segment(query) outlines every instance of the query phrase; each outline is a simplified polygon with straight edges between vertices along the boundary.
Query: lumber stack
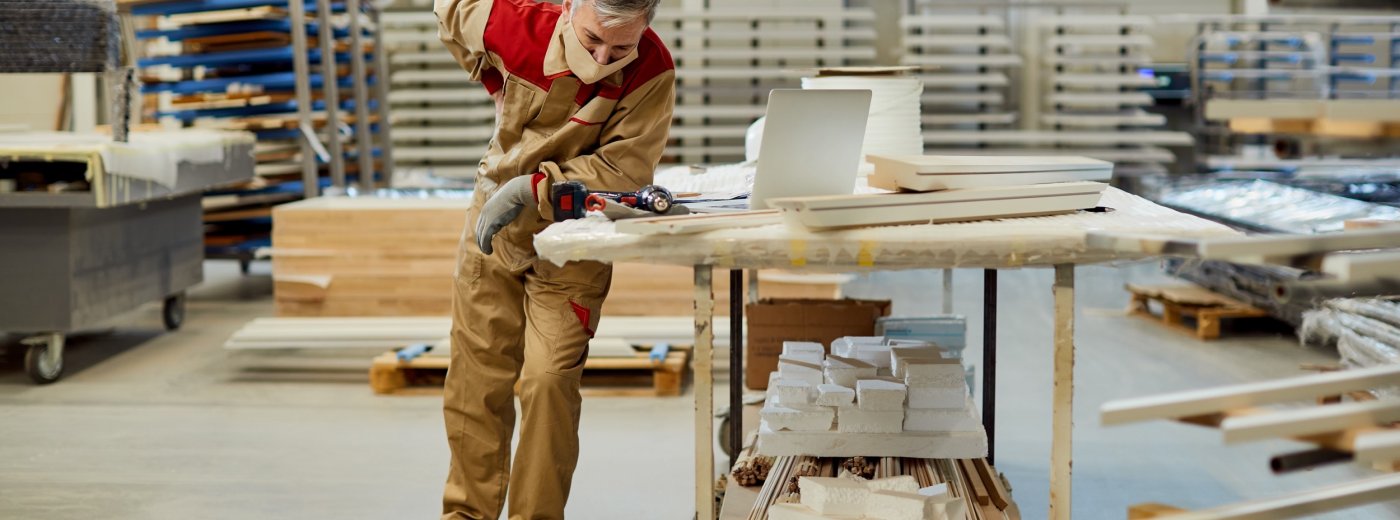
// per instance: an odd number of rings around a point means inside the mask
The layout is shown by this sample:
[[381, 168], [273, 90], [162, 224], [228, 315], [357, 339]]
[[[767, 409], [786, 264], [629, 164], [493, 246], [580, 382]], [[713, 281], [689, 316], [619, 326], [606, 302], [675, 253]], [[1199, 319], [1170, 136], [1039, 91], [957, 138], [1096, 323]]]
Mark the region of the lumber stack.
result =
[[[1312, 449], [1275, 455], [1268, 464], [1278, 474], [1348, 461], [1391, 466], [1400, 458], [1400, 432], [1393, 421], [1400, 419], [1400, 400], [1388, 395], [1377, 398], [1371, 392], [1400, 384], [1400, 366], [1385, 365], [1210, 389], [1191, 390], [1174, 394], [1125, 399], [1107, 403], [1100, 408], [1102, 424], [1109, 426], [1164, 419], [1216, 429], [1227, 444], [1287, 438], [1312, 445]], [[1288, 518], [1312, 515], [1394, 499], [1400, 491], [1400, 475], [1391, 474], [1295, 492], [1285, 496], [1255, 500], [1192, 512], [1190, 518]], [[1129, 518], [1153, 518], [1187, 513], [1173, 506], [1153, 503], [1134, 506], [1129, 512]], [[1342, 396], [1353, 398], [1345, 403]]]
[[456, 255], [470, 200], [463, 198], [410, 199], [336, 198], [325, 197], [279, 206], [274, 210], [273, 259], [274, 296], [279, 317], [385, 316], [450, 316], [452, 276], [456, 265]]

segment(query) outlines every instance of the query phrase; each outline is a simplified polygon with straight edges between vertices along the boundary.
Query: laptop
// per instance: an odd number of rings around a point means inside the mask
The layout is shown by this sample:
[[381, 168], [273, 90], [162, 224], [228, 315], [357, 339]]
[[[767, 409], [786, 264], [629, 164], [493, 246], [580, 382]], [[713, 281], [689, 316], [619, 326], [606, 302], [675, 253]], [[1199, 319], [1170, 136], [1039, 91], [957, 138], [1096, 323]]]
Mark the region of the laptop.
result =
[[872, 95], [870, 90], [821, 90], [775, 89], [770, 92], [752, 192], [747, 199], [685, 203], [691, 211], [701, 213], [733, 212], [769, 208], [767, 201], [778, 198], [852, 194], [857, 177]]

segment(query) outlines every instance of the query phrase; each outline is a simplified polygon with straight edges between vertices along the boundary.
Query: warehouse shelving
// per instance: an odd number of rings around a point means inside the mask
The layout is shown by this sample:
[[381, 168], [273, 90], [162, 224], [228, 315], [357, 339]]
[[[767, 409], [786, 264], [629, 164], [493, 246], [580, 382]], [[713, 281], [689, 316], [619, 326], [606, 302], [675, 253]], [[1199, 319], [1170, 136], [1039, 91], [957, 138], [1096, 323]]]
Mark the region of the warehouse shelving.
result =
[[751, 1], [716, 0], [703, 5], [676, 2], [664, 3], [652, 26], [669, 48], [675, 61], [678, 84], [675, 120], [671, 134], [673, 145], [667, 148], [668, 161], [717, 163], [738, 161], [744, 158], [744, 137], [749, 124], [762, 115], [770, 88], [800, 88], [800, 79], [816, 68], [872, 64], [876, 59], [874, 13], [869, 7], [847, 6], [836, 0], [805, 1], [800, 9], [788, 9], [789, 4], [777, 0]]
[[1043, 62], [1047, 67], [1040, 88], [1039, 122], [1056, 137], [1027, 135], [1028, 142], [1051, 142], [1058, 146], [1115, 146], [1097, 157], [1112, 156], [1116, 163], [1137, 170], [1157, 168], [1149, 165], [1175, 161], [1174, 155], [1161, 147], [1154, 150], [1168, 153], [1141, 153], [1147, 145], [1188, 146], [1193, 142], [1188, 134], [1153, 129], [1165, 125], [1165, 117], [1144, 111], [1155, 102], [1152, 96], [1137, 89], [1154, 85], [1156, 80], [1147, 68], [1152, 62], [1147, 54], [1156, 42], [1143, 32], [1155, 25], [1152, 18], [1122, 14], [1061, 13], [1040, 18], [1036, 23], [1046, 54]]
[[[1223, 16], [1195, 18], [1197, 29], [1190, 58], [1198, 129], [1207, 137], [1201, 150], [1210, 169], [1235, 169], [1242, 163], [1269, 169], [1293, 170], [1308, 156], [1340, 156], [1345, 160], [1372, 161], [1394, 155], [1392, 134], [1383, 127], [1400, 123], [1400, 115], [1388, 106], [1400, 97], [1400, 17], [1372, 16], [1289, 15], [1285, 16]], [[1256, 152], [1245, 158], [1244, 147], [1292, 150], [1280, 159]]]
[[900, 21], [903, 51], [902, 64], [935, 69], [917, 75], [924, 81], [924, 94], [921, 99], [926, 144], [937, 144], [933, 136], [943, 131], [956, 129], [975, 141], [981, 131], [1006, 128], [1015, 123], [1019, 115], [1008, 107], [1009, 71], [1021, 67], [1022, 61], [1007, 30], [1006, 10], [994, 8], [984, 9], [960, 5], [943, 5], [927, 3], [913, 6], [914, 11], [903, 16]]
[[[228, 253], [246, 264], [271, 226], [264, 190], [294, 186], [307, 198], [327, 188], [369, 190], [386, 181], [393, 162], [387, 125], [388, 115], [383, 77], [376, 6], [368, 0], [152, 0], [125, 2], [130, 17], [142, 27], [133, 33], [139, 44], [143, 92], [152, 109], [147, 119], [162, 126], [247, 130], [258, 136], [256, 172], [259, 178], [244, 188], [249, 204], [211, 206], [207, 240], [211, 256]], [[217, 211], [233, 211], [248, 218], [233, 219], [217, 216]], [[229, 193], [217, 195], [227, 201]]]

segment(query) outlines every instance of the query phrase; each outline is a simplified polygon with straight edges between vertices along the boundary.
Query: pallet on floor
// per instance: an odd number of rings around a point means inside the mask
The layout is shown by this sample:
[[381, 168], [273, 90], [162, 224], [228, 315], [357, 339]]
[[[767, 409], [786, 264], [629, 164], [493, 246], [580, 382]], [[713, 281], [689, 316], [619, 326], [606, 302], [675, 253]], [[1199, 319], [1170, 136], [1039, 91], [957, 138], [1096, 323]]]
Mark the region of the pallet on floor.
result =
[[[1142, 285], [1128, 284], [1124, 287], [1132, 294], [1128, 313], [1159, 320], [1171, 328], [1190, 330], [1194, 327], [1194, 335], [1201, 340], [1213, 340], [1221, 337], [1221, 321], [1227, 319], [1268, 317], [1268, 312], [1240, 301], [1212, 292], [1202, 287], [1184, 284]], [[1161, 315], [1153, 314], [1150, 302], [1157, 302], [1162, 308]], [[1194, 320], [1194, 326], [1185, 323], [1186, 317]]]
[[[672, 349], [663, 361], [654, 362], [643, 352], [634, 357], [591, 357], [584, 363], [583, 394], [591, 396], [680, 396], [691, 350], [687, 349]], [[374, 358], [370, 370], [370, 385], [375, 394], [388, 394], [403, 395], [440, 393], [449, 363], [449, 357], [445, 355], [425, 355], [404, 363], [391, 351]]]

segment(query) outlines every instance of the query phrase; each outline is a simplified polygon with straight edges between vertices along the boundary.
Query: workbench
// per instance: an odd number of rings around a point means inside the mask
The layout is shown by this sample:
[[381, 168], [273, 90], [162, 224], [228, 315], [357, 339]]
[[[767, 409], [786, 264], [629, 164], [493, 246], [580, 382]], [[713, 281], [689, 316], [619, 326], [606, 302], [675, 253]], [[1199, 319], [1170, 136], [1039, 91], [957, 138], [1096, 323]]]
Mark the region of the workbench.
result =
[[[1055, 270], [1053, 288], [1055, 305], [1053, 418], [1049, 518], [1070, 519], [1074, 342], [1074, 265], [1145, 259], [1153, 254], [1092, 247], [1085, 240], [1089, 232], [1150, 233], [1161, 236], [1204, 237], [1235, 236], [1236, 232], [1222, 225], [1165, 208], [1111, 187], [1104, 194], [1098, 210], [1064, 215], [943, 224], [878, 227], [821, 232], [790, 228], [782, 224], [681, 235], [630, 235], [617, 233], [612, 222], [596, 217], [556, 223], [536, 236], [535, 247], [541, 258], [560, 264], [570, 261], [635, 262], [695, 266], [695, 335], [694, 342], [696, 458], [695, 497], [699, 520], [713, 520], [714, 443], [713, 438], [713, 268], [729, 269], [731, 278], [738, 281], [743, 269], [780, 268], [790, 270], [828, 272], [866, 272], [879, 270], [977, 268], [986, 269], [982, 412], [988, 438], [990, 462], [995, 452], [996, 349], [995, 345], [996, 269], [1052, 266]], [[742, 284], [731, 282], [731, 411], [740, 409], [742, 362]], [[731, 419], [731, 437], [739, 437], [743, 431], [736, 413]]]

